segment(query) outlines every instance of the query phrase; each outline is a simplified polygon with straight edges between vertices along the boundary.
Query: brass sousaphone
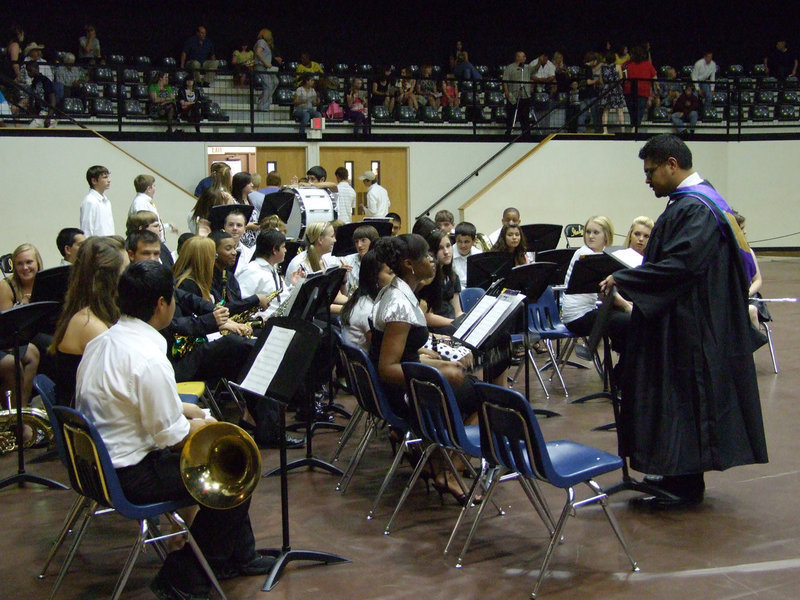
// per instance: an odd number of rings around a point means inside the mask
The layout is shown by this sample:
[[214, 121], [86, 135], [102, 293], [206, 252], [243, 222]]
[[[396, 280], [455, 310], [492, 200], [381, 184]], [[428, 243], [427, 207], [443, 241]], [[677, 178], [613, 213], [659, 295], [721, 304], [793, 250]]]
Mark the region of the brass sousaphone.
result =
[[251, 496], [261, 476], [261, 456], [257, 445], [251, 436], [241, 428], [230, 423], [218, 422], [203, 427], [191, 435], [185, 443], [181, 454], [180, 471], [185, 486], [193, 498], [201, 505], [215, 509], [230, 509], [242, 504]]

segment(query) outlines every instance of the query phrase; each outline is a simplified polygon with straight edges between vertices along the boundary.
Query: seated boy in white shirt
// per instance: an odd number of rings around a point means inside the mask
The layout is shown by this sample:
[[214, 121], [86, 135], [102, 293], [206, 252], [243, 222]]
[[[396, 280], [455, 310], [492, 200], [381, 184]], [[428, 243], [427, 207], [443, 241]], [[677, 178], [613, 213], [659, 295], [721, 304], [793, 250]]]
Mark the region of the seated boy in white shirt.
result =
[[471, 222], [461, 222], [455, 227], [456, 251], [453, 257], [453, 268], [460, 280], [462, 288], [467, 287], [467, 260], [468, 256], [474, 255], [482, 252], [475, 244], [477, 233], [476, 227]]

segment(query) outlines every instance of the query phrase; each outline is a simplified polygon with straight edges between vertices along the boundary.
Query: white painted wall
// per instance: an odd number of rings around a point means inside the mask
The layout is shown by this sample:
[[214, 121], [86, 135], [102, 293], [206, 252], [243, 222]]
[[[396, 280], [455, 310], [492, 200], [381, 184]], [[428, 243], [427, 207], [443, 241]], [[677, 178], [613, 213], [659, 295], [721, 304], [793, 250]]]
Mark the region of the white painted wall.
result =
[[[189, 193], [206, 172], [206, 145], [201, 142], [123, 142], [120, 147], [175, 182], [175, 186], [99, 138], [64, 138], [19, 135], [0, 137], [0, 175], [3, 208], [0, 224], [0, 253], [9, 252], [22, 242], [31, 242], [41, 250], [46, 266], [55, 266], [60, 259], [54, 240], [59, 228], [78, 225], [80, 201], [86, 192], [85, 170], [95, 163], [110, 167], [113, 183], [109, 192], [117, 230], [121, 235], [134, 192], [132, 181], [137, 174], [150, 171], [157, 179], [156, 203], [164, 219], [186, 231], [186, 216], [195, 202]], [[619, 232], [625, 232], [632, 217], [643, 213], [656, 218], [665, 204], [647, 189], [637, 153], [641, 143], [614, 141], [554, 140], [512, 172], [487, 195], [467, 210], [466, 217], [488, 232], [497, 227], [504, 206], [519, 206], [525, 222], [579, 222], [596, 213], [609, 215]], [[691, 146], [699, 172], [711, 180], [732, 205], [748, 217], [748, 235], [754, 240], [796, 232], [800, 227], [795, 198], [797, 187], [796, 169], [800, 162], [800, 141], [729, 143], [693, 142]], [[376, 145], [409, 146], [409, 209], [414, 217], [499, 149], [503, 144], [418, 142]], [[527, 144], [513, 147], [441, 205], [458, 216], [458, 208], [533, 147]], [[800, 235], [759, 244], [763, 246], [800, 246]], [[176, 235], [168, 234], [168, 245], [175, 246]]]

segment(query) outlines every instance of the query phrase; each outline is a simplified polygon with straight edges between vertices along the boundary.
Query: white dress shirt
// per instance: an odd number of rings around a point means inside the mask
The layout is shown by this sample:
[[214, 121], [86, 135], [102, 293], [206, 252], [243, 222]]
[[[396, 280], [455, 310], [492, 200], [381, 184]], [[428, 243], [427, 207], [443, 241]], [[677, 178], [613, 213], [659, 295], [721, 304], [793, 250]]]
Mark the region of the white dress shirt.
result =
[[250, 262], [255, 251], [255, 246], [249, 248], [240, 242], [237, 247], [237, 252], [239, 252], [239, 258], [236, 264], [234, 275], [238, 278]]
[[286, 273], [284, 279], [284, 283], [287, 287], [291, 285], [291, 279], [293, 274], [302, 266], [305, 271], [306, 275], [324, 271], [334, 266], [341, 266], [339, 260], [334, 257], [330, 253], [326, 254], [321, 257], [321, 268], [317, 271], [313, 270], [309, 261], [307, 251], [302, 251], [297, 254], [290, 262], [286, 269]]
[[349, 324], [342, 324], [342, 337], [344, 342], [349, 345], [357, 347], [368, 353], [369, 351], [369, 345], [367, 339], [367, 334], [370, 330], [369, 321], [371, 317], [374, 305], [374, 301], [367, 295], [359, 298], [352, 310], [349, 317]]
[[346, 181], [342, 181], [337, 184], [338, 190], [338, 218], [345, 223], [350, 223], [352, 220], [353, 208], [356, 201], [356, 193], [352, 186]]
[[694, 64], [692, 71], [692, 81], [698, 82], [703, 81], [707, 81], [714, 82], [717, 69], [717, 65], [713, 60], [709, 63], [706, 63], [705, 59], [702, 58]]
[[480, 249], [473, 245], [470, 250], [469, 255], [465, 256], [461, 255], [457, 247], [454, 248], [454, 252], [452, 264], [455, 272], [458, 276], [461, 283], [462, 288], [467, 287], [467, 258], [470, 256], [481, 253]]
[[282, 302], [288, 298], [291, 289], [286, 286], [276, 267], [263, 258], [254, 258], [236, 277], [239, 284], [242, 297], [246, 297], [256, 294], [263, 294], [268, 295], [278, 290], [282, 290], [279, 296], [272, 300], [267, 308], [256, 314], [267, 319], [275, 312]]
[[378, 184], [373, 182], [368, 189], [366, 195], [366, 206], [365, 211], [367, 216], [374, 217], [385, 217], [389, 211], [390, 201], [387, 190]]
[[106, 196], [101, 194], [92, 188], [83, 199], [80, 209], [80, 228], [87, 237], [94, 236], [109, 236], [115, 233], [113, 216], [110, 202]]
[[164, 224], [161, 219], [152, 197], [144, 193], [137, 193], [132, 202], [129, 211], [129, 216], [138, 211], [148, 211], [152, 212], [157, 216], [161, 229], [161, 242], [166, 243]]
[[115, 468], [136, 465], [150, 452], [177, 444], [187, 436], [190, 429], [188, 420], [184, 417], [181, 401], [177, 391], [173, 368], [166, 356], [167, 346], [165, 338], [149, 324], [136, 318], [123, 315], [116, 324], [89, 342], [86, 347], [77, 372], [76, 389], [76, 408], [94, 424], [106, 445]]

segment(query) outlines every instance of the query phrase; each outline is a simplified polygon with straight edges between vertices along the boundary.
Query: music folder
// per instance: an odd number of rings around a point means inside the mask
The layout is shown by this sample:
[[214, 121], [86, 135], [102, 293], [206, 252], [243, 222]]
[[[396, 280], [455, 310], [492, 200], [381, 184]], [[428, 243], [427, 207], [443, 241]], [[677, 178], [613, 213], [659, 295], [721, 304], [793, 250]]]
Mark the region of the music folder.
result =
[[493, 334], [499, 330], [516, 311], [525, 299], [525, 295], [517, 291], [511, 290], [506, 290], [497, 297], [486, 295], [469, 311], [453, 336], [469, 347], [477, 350]]

